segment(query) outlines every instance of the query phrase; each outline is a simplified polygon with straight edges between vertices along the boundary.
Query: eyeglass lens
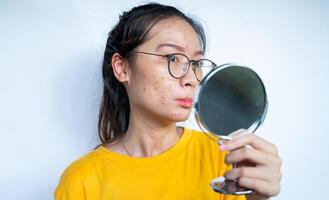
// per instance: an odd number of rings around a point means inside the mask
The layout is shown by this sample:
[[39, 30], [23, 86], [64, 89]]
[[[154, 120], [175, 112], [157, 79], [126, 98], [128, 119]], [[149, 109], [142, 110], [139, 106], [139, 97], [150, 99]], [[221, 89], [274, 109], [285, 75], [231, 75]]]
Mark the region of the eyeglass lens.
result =
[[[177, 54], [173, 54], [168, 58], [169, 64], [169, 69], [172, 75], [177, 78], [181, 78], [181, 77], [185, 76], [189, 68], [189, 59], [183, 55]], [[206, 59], [202, 59], [197, 62], [193, 62], [193, 61], [190, 63], [193, 70], [195, 74], [197, 79], [200, 81], [203, 79], [204, 75], [208, 73], [214, 66], [214, 64], [210, 61]]]

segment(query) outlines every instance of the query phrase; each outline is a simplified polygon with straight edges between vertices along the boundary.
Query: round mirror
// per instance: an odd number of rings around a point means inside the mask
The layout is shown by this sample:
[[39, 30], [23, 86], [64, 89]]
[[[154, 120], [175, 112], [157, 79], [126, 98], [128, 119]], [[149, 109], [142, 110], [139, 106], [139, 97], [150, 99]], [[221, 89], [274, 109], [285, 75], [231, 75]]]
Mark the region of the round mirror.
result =
[[196, 119], [201, 129], [206, 132], [217, 136], [222, 139], [230, 139], [229, 134], [241, 128], [245, 129], [252, 133], [258, 128], [263, 121], [265, 117], [267, 109], [267, 98], [265, 88], [263, 83], [259, 76], [250, 68], [233, 64], [225, 64], [216, 68], [206, 75], [204, 79], [201, 81], [197, 92], [195, 106]]
[[[268, 103], [265, 88], [263, 83], [259, 76], [250, 68], [234, 64], [226, 64], [217, 67], [206, 75], [200, 84], [196, 94], [195, 111], [196, 120], [202, 130], [218, 143], [220, 139], [226, 140], [231, 138], [230, 134], [235, 131], [242, 128], [247, 130], [248, 133], [254, 133], [262, 123], [266, 115]], [[232, 194], [236, 195], [247, 194], [253, 192], [249, 189], [238, 186], [237, 181], [227, 181], [220, 179], [216, 179], [211, 182], [212, 190], [225, 194]]]

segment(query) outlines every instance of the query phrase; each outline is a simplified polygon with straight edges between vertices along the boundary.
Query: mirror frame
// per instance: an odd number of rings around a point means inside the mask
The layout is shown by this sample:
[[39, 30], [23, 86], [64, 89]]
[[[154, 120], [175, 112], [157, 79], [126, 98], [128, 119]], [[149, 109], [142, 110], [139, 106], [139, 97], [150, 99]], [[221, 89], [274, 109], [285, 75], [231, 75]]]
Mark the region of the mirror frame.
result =
[[265, 87], [263, 82], [259, 75], [253, 70], [251, 68], [237, 64], [233, 63], [227, 63], [216, 67], [207, 74], [201, 81], [197, 89], [194, 100], [195, 100], [194, 107], [195, 111], [194, 113], [196, 121], [202, 131], [207, 134], [210, 138], [217, 141], [221, 139], [228, 140], [232, 138], [229, 136], [221, 135], [211, 132], [211, 130], [206, 126], [204, 122], [200, 116], [199, 103], [200, 94], [204, 86], [213, 75], [217, 73], [217, 72], [230, 67], [241, 67], [250, 69], [258, 78], [263, 86], [264, 92], [265, 104], [264, 102], [263, 112], [260, 118], [259, 118], [252, 124], [246, 129], [248, 133], [254, 133], [264, 121], [265, 118], [267, 113], [268, 107], [268, 100]]

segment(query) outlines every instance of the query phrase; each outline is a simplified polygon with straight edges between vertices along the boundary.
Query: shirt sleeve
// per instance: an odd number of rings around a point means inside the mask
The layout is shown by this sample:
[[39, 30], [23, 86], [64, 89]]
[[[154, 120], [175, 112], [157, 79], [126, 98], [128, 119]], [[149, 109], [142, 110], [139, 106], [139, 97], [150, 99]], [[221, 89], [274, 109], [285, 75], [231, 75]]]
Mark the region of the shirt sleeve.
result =
[[81, 161], [74, 162], [65, 169], [61, 176], [57, 187], [54, 193], [54, 200], [79, 200], [94, 199], [98, 199], [98, 193], [95, 191], [97, 190], [96, 177], [92, 169], [88, 164]]
[[64, 173], [61, 178], [59, 183], [54, 193], [54, 199], [57, 200], [77, 200], [77, 199], [81, 200], [85, 200], [87, 199], [85, 195], [86, 194], [85, 189], [84, 189], [82, 180], [80, 180], [80, 178], [74, 174], [68, 174]]

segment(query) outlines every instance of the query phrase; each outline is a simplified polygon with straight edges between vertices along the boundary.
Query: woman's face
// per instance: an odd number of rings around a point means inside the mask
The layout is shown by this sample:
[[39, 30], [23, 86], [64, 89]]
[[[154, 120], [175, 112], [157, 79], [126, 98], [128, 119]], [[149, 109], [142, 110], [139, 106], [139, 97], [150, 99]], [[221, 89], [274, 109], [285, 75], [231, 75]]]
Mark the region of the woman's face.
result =
[[[168, 71], [168, 64], [167, 59], [159, 56], [140, 54], [134, 54], [134, 60], [129, 67], [129, 80], [126, 84], [126, 88], [128, 93], [131, 108], [131, 112], [135, 112], [138, 116], [142, 115], [146, 117], [168, 123], [183, 121], [189, 117], [192, 107], [192, 101], [195, 89], [199, 82], [197, 80], [191, 67], [185, 77], [178, 79], [172, 77]], [[181, 53], [185, 54], [191, 59], [195, 60], [203, 57], [201, 46], [196, 33], [190, 24], [184, 20], [179, 18], [171, 18], [158, 22], [149, 32], [147, 41], [134, 50], [139, 51], [160, 54]]]

